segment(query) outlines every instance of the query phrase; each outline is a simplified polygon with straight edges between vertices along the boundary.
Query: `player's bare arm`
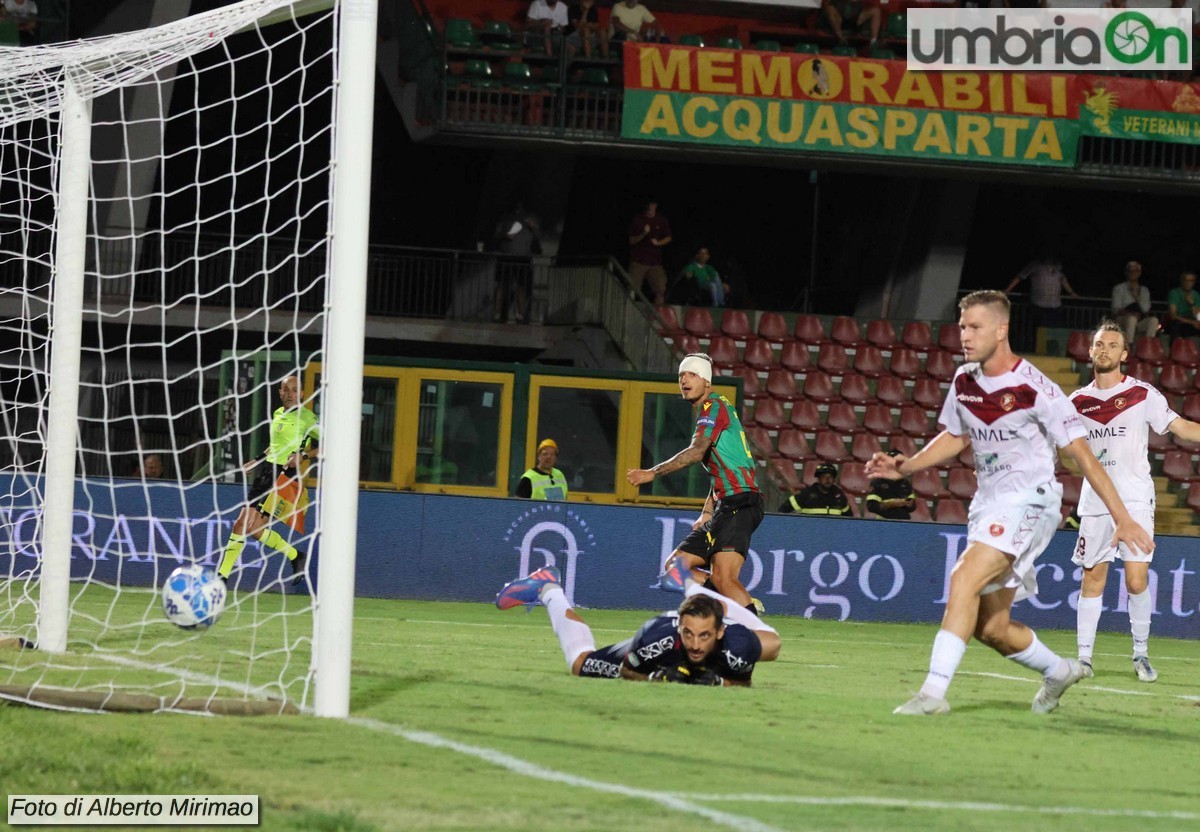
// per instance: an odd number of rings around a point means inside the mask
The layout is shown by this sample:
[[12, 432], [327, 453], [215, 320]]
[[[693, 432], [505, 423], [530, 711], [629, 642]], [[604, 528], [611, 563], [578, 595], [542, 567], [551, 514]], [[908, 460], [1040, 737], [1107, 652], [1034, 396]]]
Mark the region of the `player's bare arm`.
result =
[[1187, 441], [1196, 442], [1200, 442], [1200, 424], [1183, 418], [1177, 418], [1172, 421], [1168, 427], [1169, 432]]
[[868, 477], [898, 480], [908, 476], [922, 469], [935, 466], [956, 456], [970, 444], [965, 436], [958, 436], [946, 431], [942, 431], [911, 458], [900, 456], [889, 456], [881, 452], [875, 454], [867, 464], [865, 472]]
[[1143, 553], [1148, 553], [1154, 551], [1154, 543], [1151, 537], [1131, 516], [1119, 496], [1115, 486], [1092, 452], [1085, 439], [1081, 437], [1074, 440], [1062, 450], [1078, 464], [1083, 475], [1096, 492], [1112, 516], [1116, 527], [1113, 538], [1114, 545], [1118, 542], [1133, 546]]
[[693, 530], [699, 529], [712, 518], [715, 508], [715, 503], [712, 489], [710, 489], [699, 517], [692, 525]]
[[620, 674], [622, 679], [630, 681], [637, 681], [644, 682], [649, 680], [649, 676], [646, 674], [639, 673], [631, 668], [627, 662], [623, 662], [620, 668]]
[[693, 437], [691, 443], [688, 447], [671, 458], [648, 469], [632, 469], [627, 474], [627, 479], [630, 484], [638, 486], [651, 482], [658, 476], [674, 472], [701, 461], [711, 445], [711, 440], [698, 432]]

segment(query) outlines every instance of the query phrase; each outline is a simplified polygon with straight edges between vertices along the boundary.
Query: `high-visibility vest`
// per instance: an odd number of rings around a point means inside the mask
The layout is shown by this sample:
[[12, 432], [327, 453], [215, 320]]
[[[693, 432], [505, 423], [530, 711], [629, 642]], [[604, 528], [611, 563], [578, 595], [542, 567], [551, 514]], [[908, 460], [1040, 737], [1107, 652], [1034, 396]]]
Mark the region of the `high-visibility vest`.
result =
[[543, 473], [535, 468], [531, 468], [524, 473], [523, 477], [529, 479], [532, 487], [531, 498], [536, 500], [555, 501], [566, 501], [568, 489], [564, 474], [558, 468], [553, 468], [549, 474]]

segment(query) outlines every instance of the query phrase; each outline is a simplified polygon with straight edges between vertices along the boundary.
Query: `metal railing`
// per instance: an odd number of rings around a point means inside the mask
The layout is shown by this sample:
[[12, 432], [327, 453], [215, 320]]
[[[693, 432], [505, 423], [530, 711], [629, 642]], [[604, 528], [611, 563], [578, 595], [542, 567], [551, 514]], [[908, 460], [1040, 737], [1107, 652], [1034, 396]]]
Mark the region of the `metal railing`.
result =
[[462, 131], [509, 132], [527, 134], [616, 137], [620, 135], [624, 93], [622, 89], [578, 84], [524, 84], [516, 86], [482, 85], [468, 79], [446, 75], [442, 82], [440, 125]]

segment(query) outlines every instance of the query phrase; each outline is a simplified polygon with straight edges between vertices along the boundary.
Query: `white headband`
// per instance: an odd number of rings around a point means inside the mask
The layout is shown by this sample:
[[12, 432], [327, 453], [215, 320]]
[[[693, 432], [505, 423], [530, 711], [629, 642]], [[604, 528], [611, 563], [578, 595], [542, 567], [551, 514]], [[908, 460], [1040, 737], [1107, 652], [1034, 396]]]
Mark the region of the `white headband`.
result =
[[690, 372], [695, 374], [703, 378], [711, 384], [712, 378], [712, 367], [711, 362], [697, 355], [692, 354], [684, 357], [679, 366], [679, 373]]

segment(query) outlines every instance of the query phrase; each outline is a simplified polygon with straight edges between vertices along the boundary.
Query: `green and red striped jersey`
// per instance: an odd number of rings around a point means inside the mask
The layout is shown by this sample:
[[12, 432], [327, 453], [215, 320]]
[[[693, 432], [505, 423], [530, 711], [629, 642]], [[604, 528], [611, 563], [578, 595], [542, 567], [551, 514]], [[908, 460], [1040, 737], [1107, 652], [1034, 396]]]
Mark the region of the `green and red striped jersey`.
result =
[[696, 434], [707, 440], [710, 444], [703, 461], [712, 479], [715, 499], [719, 500], [733, 494], [748, 492], [758, 492], [755, 476], [755, 462], [748, 446], [745, 434], [738, 415], [729, 400], [714, 392], [697, 404]]

